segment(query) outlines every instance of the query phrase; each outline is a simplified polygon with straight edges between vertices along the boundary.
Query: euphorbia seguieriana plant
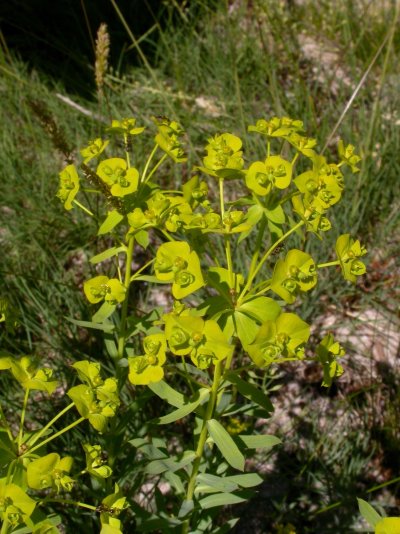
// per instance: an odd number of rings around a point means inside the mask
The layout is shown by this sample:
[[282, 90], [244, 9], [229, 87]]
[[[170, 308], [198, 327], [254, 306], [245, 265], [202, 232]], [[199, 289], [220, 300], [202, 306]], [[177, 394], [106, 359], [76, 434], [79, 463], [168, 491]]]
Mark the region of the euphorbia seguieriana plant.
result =
[[[303, 250], [308, 239], [322, 239], [331, 228], [328, 211], [340, 201], [345, 188], [344, 168], [356, 173], [359, 159], [352, 146], [340, 142], [336, 163], [317, 153], [315, 140], [304, 135], [302, 121], [276, 117], [258, 121], [248, 129], [265, 142], [265, 152], [260, 160], [249, 160], [240, 138], [228, 132], [209, 137], [201, 162], [178, 190], [167, 178], [172, 166], [185, 163], [184, 132], [179, 124], [166, 118], [153, 119], [157, 132], [147, 160], [138, 155], [134, 140], [145, 131], [131, 118], [113, 121], [104, 138], [96, 138], [80, 151], [81, 160], [62, 169], [58, 196], [66, 210], [81, 209], [99, 223], [98, 235], [104, 249], [89, 261], [97, 266], [95, 275], [84, 283], [83, 291], [93, 310], [92, 320], [75, 324], [104, 332], [106, 348], [112, 360], [106, 379], [99, 363], [83, 359], [73, 364], [79, 383], [66, 392], [71, 402], [41, 429], [26, 429], [24, 421], [32, 390], [51, 395], [58, 385], [50, 369], [39, 367], [31, 357], [17, 359], [4, 353], [0, 360], [0, 369], [9, 370], [25, 391], [18, 433], [1, 412], [0, 517], [3, 523], [1, 534], [12, 532], [58, 533], [57, 519], [45, 516], [47, 502], [69, 504], [100, 516], [102, 534], [121, 533], [128, 500], [121, 487], [129, 485], [129, 475], [121, 480], [114, 468], [120, 453], [136, 458], [137, 468], [154, 488], [148, 509], [142, 493], [130, 495], [126, 518], [134, 518], [138, 532], [220, 532], [214, 521], [221, 507], [246, 501], [263, 479], [245, 464], [254, 449], [269, 449], [280, 442], [277, 437], [255, 430], [255, 418], [266, 417], [274, 410], [265, 388], [269, 367], [292, 361], [317, 361], [323, 368], [323, 386], [328, 387], [343, 371], [338, 359], [345, 353], [331, 333], [309, 348], [310, 325], [297, 315], [293, 306], [317, 285], [320, 270], [340, 268], [345, 279], [352, 282], [366, 271], [362, 259], [367, 250], [348, 233], [337, 238], [335, 259], [314, 257]], [[91, 436], [98, 432], [98, 440], [83, 442], [84, 470], [75, 469], [72, 456], [51, 451], [57, 437], [79, 425], [85, 425]], [[163, 399], [158, 410], [149, 410], [149, 421], [133, 435], [122, 415], [127, 399]], [[142, 287], [164, 295], [167, 305], [138, 305], [138, 295]], [[97, 501], [85, 504], [73, 495], [86, 484], [83, 473], [96, 489]], [[71, 410], [78, 414], [73, 422], [59, 429], [60, 419]], [[184, 440], [179, 429], [184, 418], [187, 429]], [[175, 440], [165, 439], [168, 424]], [[118, 431], [118, 447], [109, 445]], [[108, 462], [100, 443], [108, 445]], [[156, 487], [163, 479], [164, 492]], [[237, 519], [233, 518], [226, 525], [233, 526]]]

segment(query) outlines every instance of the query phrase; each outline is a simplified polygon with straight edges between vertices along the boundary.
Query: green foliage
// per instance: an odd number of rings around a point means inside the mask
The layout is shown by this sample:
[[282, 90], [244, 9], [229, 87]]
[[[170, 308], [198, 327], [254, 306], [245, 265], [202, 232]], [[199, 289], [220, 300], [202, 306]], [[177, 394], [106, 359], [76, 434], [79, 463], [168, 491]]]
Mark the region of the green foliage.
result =
[[[230, 416], [244, 412], [253, 421], [256, 407], [267, 415], [274, 407], [252, 377], [287, 360], [321, 362], [326, 386], [343, 371], [336, 360], [345, 353], [329, 334], [315, 352], [307, 346], [311, 327], [294, 312], [283, 309], [316, 286], [318, 270], [340, 265], [346, 278], [352, 281], [366, 270], [356, 268], [365, 249], [347, 233], [337, 240], [338, 261], [323, 263], [297, 248], [290, 249], [282, 260], [274, 251], [291, 236], [298, 234], [298, 246], [314, 233], [321, 239], [319, 226], [308, 222], [325, 216], [327, 210], [341, 198], [345, 179], [338, 165], [317, 154], [315, 140], [301, 136], [301, 122], [277, 118], [259, 122], [249, 129], [266, 137], [266, 159], [244, 165], [241, 139], [227, 132], [209, 139], [201, 171], [219, 183], [219, 197], [216, 202], [209, 194], [209, 188], [194, 175], [181, 189], [161, 189], [155, 172], [170, 158], [175, 165], [186, 161], [181, 140], [184, 132], [178, 123], [164, 118], [155, 120], [158, 129], [155, 144], [146, 161], [135, 161], [136, 168], [131, 166], [132, 153], [127, 137], [143, 133], [133, 118], [113, 122], [109, 132], [124, 142], [125, 158], [106, 156], [115, 143], [98, 138], [82, 150], [81, 179], [75, 166], [69, 165], [60, 173], [61, 187], [58, 196], [67, 210], [79, 209], [92, 218], [100, 194], [104, 201], [98, 213], [99, 235], [109, 234], [109, 248], [92, 258], [93, 265], [115, 258], [116, 265], [82, 284], [88, 303], [101, 306], [95, 310], [91, 321], [73, 321], [82, 326], [104, 331], [105, 344], [111, 360], [110, 376], [104, 379], [100, 363], [84, 359], [73, 364], [81, 384], [70, 387], [66, 394], [72, 402], [43, 427], [28, 433], [24, 425], [30, 390], [42, 390], [51, 395], [57, 385], [49, 369], [37, 367], [29, 357], [18, 359], [6, 353], [0, 360], [0, 369], [9, 370], [25, 390], [18, 436], [5, 421], [7, 436], [3, 463], [4, 477], [4, 534], [23, 524], [33, 528], [33, 509], [49, 499], [100, 512], [101, 533], [122, 532], [123, 522], [118, 516], [129, 505], [113, 469], [121, 454], [117, 446], [110, 455], [108, 465], [102, 456], [102, 445], [83, 444], [86, 467], [83, 471], [102, 492], [91, 505], [72, 498], [79, 481], [73, 472], [72, 457], [46, 451], [48, 444], [87, 420], [111, 448], [110, 440], [135, 447], [144, 459], [132, 466], [142, 477], [161, 476], [176, 490], [173, 501], [167, 506], [160, 501], [151, 516], [145, 506], [136, 504], [131, 510], [142, 530], [169, 530], [174, 524], [184, 533], [207, 524], [204, 531], [215, 531], [209, 510], [244, 502], [263, 480], [255, 473], [242, 473], [252, 449], [269, 449], [281, 443], [275, 436], [244, 432], [252, 424]], [[119, 413], [122, 397], [134, 388], [137, 403], [145, 402], [149, 390], [175, 409], [161, 417], [148, 418], [133, 437], [124, 415]], [[131, 289], [145, 281], [161, 284], [173, 299], [173, 306], [132, 331], [131, 324], [140, 323], [142, 312], [137, 312]], [[173, 450], [163, 440], [151, 438], [159, 429], [190, 416], [193, 421], [194, 450], [183, 441]], [[248, 190], [228, 204], [225, 197], [225, 180], [240, 180]], [[81, 416], [59, 430], [52, 427], [73, 406]], [[233, 251], [243, 248], [251, 259], [247, 265], [237, 264]], [[303, 156], [311, 170], [296, 174], [296, 161]], [[212, 253], [219, 242], [225, 254], [224, 265]], [[141, 265], [133, 267], [133, 259], [141, 253], [148, 255]], [[294, 198], [300, 199], [302, 210], [299, 218]], [[284, 302], [264, 295], [270, 291], [282, 298]], [[278, 140], [280, 154], [270, 154]], [[253, 231], [257, 236], [255, 241], [248, 238]]]

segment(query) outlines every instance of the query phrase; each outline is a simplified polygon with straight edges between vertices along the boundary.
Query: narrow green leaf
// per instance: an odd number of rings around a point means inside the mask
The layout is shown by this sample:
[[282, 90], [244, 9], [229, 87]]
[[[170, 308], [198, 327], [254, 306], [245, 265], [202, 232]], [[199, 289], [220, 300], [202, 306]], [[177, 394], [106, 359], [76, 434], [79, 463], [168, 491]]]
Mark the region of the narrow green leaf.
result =
[[98, 235], [103, 235], [109, 232], [115, 228], [123, 219], [123, 215], [114, 209], [113, 211], [109, 212], [106, 218], [102, 224], [101, 225], [98, 231]]
[[262, 448], [270, 448], [281, 443], [281, 440], [275, 436], [271, 435], [239, 435], [238, 438], [244, 443], [247, 448], [255, 448], [253, 449]]
[[211, 495], [200, 500], [199, 503], [202, 509], [209, 509], [215, 507], [219, 507], [228, 505], [237, 504], [247, 500], [234, 494], [228, 493], [222, 493], [218, 494]]
[[104, 339], [105, 345], [108, 353], [111, 358], [116, 359], [118, 356], [118, 349], [117, 345], [113, 336], [105, 334]]
[[227, 477], [226, 478], [229, 482], [234, 483], [241, 487], [245, 488], [249, 488], [257, 486], [261, 484], [264, 480], [256, 473], [247, 473], [245, 474], [235, 475]]
[[182, 407], [185, 403], [185, 399], [183, 395], [174, 389], [164, 381], [162, 379], [160, 382], [154, 383], [150, 383], [148, 386], [154, 393], [162, 399], [167, 401], [171, 405], [177, 407]]
[[360, 512], [363, 517], [371, 526], [371, 527], [375, 527], [376, 525], [382, 518], [370, 504], [364, 500], [360, 498], [357, 498], [359, 508]]
[[130, 280], [131, 281], [135, 280], [136, 281], [142, 281], [159, 284], [166, 284], [166, 282], [158, 280], [155, 276], [149, 275], [141, 275], [139, 276], [133, 275]]
[[186, 491], [186, 489], [180, 477], [176, 474], [172, 472], [166, 471], [163, 476], [169, 482], [174, 489], [176, 495], [184, 495]]
[[225, 492], [230, 493], [238, 489], [238, 484], [230, 480], [230, 477], [221, 477], [209, 474], [199, 474], [196, 479], [196, 483], [195, 494], [204, 493], [212, 493]]
[[140, 452], [147, 456], [151, 460], [157, 460], [161, 459], [168, 458], [167, 450], [161, 451], [154, 443], [150, 443], [146, 440], [142, 438], [138, 438], [131, 440], [128, 442], [136, 448], [140, 449]]
[[108, 302], [104, 302], [97, 311], [92, 317], [92, 321], [95, 323], [102, 323], [112, 315], [116, 308], [116, 305], [112, 304]]
[[92, 329], [101, 330], [107, 333], [112, 333], [115, 329], [115, 325], [113, 324], [108, 322], [104, 322], [100, 324], [98, 323], [93, 322], [76, 320], [68, 317], [65, 317], [68, 321], [78, 326], [85, 328]]
[[245, 397], [251, 400], [269, 412], [273, 412], [274, 408], [271, 402], [267, 396], [260, 390], [255, 386], [241, 379], [238, 375], [233, 372], [229, 372], [225, 374], [225, 377], [230, 383], [235, 385], [240, 393]]
[[241, 518], [232, 518], [217, 529], [213, 529], [213, 534], [225, 534], [231, 531], [236, 524], [239, 520]]
[[183, 518], [184, 518], [190, 514], [194, 508], [194, 501], [192, 500], [184, 500], [178, 514], [178, 517], [182, 519]]
[[112, 247], [95, 256], [90, 259], [90, 263], [95, 264], [99, 263], [116, 255], [127, 250], [125, 246], [122, 246], [118, 247]]
[[244, 469], [245, 459], [243, 455], [232, 438], [223, 426], [215, 419], [212, 419], [207, 422], [207, 425], [210, 435], [224, 457], [229, 464], [236, 469], [243, 471]]
[[164, 416], [159, 418], [154, 421], [159, 424], [168, 424], [176, 421], [186, 416], [194, 411], [198, 407], [200, 403], [207, 399], [209, 395], [209, 390], [205, 389], [201, 389], [198, 393], [198, 398], [193, 402], [185, 404], [176, 410]]
[[157, 475], [167, 471], [175, 472], [176, 471], [183, 468], [189, 464], [193, 462], [196, 457], [196, 453], [193, 451], [185, 451], [182, 458], [178, 461], [172, 458], [160, 459], [151, 462], [145, 467], [144, 472], [151, 475]]

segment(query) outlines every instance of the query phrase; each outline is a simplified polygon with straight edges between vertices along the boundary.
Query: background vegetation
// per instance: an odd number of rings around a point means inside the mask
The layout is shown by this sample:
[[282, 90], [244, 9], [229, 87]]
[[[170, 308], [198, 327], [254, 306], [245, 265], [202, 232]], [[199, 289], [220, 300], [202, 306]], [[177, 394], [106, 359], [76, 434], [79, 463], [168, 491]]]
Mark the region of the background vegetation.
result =
[[[0, 52], [0, 122], [2, 126], [0, 138], [0, 297], [6, 297], [14, 311], [19, 325], [0, 329], [1, 348], [16, 354], [37, 354], [65, 380], [70, 377], [69, 364], [86, 356], [108, 364], [99, 338], [72, 325], [66, 317], [89, 319], [90, 311], [82, 295], [82, 282], [91, 273], [86, 259], [103, 247], [94, 228], [77, 211], [67, 215], [55, 195], [62, 162], [32, 109], [32, 102], [43, 101], [73, 150], [100, 133], [111, 117], [135, 116], [140, 124], [151, 125], [151, 115], [166, 115], [179, 121], [190, 135], [189, 161], [180, 175], [166, 176], [165, 180], [184, 182], [191, 164], [200, 162], [208, 135], [217, 131], [230, 131], [244, 137], [247, 125], [259, 118], [282, 114], [303, 120], [307, 130], [329, 152], [334, 151], [338, 135], [357, 146], [363, 155], [362, 170], [348, 186], [339, 208], [333, 211], [338, 234], [350, 228], [369, 248], [369, 273], [357, 287], [349, 286], [338, 276], [334, 287], [323, 286], [302, 304], [303, 318], [316, 322], [316, 328], [338, 331], [348, 350], [343, 378], [327, 392], [319, 388], [321, 378], [311, 366], [303, 370], [289, 366], [272, 373], [269, 387], [278, 410], [266, 428], [282, 437], [284, 444], [273, 457], [253, 459], [267, 479], [256, 499], [245, 507], [236, 532], [290, 532], [290, 523], [301, 533], [352, 531], [359, 526], [355, 496], [369, 497], [393, 515], [398, 515], [400, 472], [399, 454], [400, 375], [397, 361], [399, 342], [396, 332], [400, 243], [399, 224], [400, 75], [398, 71], [400, 36], [395, 30], [395, 2], [283, 0], [167, 2], [109, 2], [97, 11], [85, 0], [79, 13], [73, 10], [70, 2], [59, 3], [60, 11], [53, 11], [55, 34], [44, 38], [43, 27], [34, 26], [43, 4], [23, 9], [16, 24], [13, 3], [2, 9], [3, 29]], [[100, 22], [108, 23], [111, 40], [111, 62], [103, 98], [96, 94], [91, 44]], [[1, 395], [10, 413], [21, 402], [7, 378], [0, 376]], [[80, 514], [68, 513], [67, 530], [81, 526], [86, 519]], [[312, 242], [311, 247], [327, 247], [332, 250], [336, 235], [333, 231], [329, 242]], [[248, 149], [258, 151], [257, 141], [247, 136]], [[64, 443], [72, 456], [78, 440]], [[46, 420], [46, 404], [34, 416]], [[336, 132], [335, 125], [346, 110]]]

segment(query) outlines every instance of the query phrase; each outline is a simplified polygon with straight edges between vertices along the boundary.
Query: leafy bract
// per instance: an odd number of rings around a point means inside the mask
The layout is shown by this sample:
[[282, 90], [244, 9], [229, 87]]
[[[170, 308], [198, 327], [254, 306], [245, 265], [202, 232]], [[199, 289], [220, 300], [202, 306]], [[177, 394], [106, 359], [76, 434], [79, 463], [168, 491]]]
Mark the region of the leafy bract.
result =
[[80, 182], [78, 174], [75, 166], [71, 164], [64, 168], [59, 175], [60, 179], [60, 184], [57, 196], [64, 204], [65, 209], [70, 210], [72, 209], [72, 202], [79, 190], [80, 186]]
[[158, 280], [172, 284], [172, 294], [177, 299], [182, 299], [200, 288], [204, 285], [204, 280], [201, 271], [199, 258], [195, 252], [190, 250], [189, 245], [185, 242], [174, 241], [161, 245], [157, 251], [154, 267], [155, 273]]
[[65, 457], [61, 459], [57, 453], [51, 453], [47, 455], [36, 459], [30, 462], [27, 468], [27, 480], [29, 487], [38, 490], [49, 488], [53, 488], [59, 493], [62, 489], [69, 491], [73, 488], [74, 481], [69, 475], [73, 461], [71, 457]]
[[302, 359], [304, 356], [304, 346], [310, 335], [310, 326], [293, 313], [282, 313], [273, 321], [267, 321], [262, 324], [254, 341], [249, 345], [246, 348], [250, 356], [257, 365], [262, 367], [270, 364], [292, 359]]
[[296, 249], [292, 249], [287, 254], [285, 260], [278, 260], [275, 267], [271, 283], [271, 289], [288, 303], [293, 303], [299, 292], [305, 292], [310, 290], [317, 284], [317, 272], [315, 262], [309, 254]]
[[336, 240], [336, 253], [338, 257], [344, 278], [354, 283], [358, 276], [365, 274], [366, 270], [365, 265], [359, 258], [365, 255], [367, 251], [365, 247], [361, 245], [359, 240], [355, 240], [348, 234], [343, 234]]

